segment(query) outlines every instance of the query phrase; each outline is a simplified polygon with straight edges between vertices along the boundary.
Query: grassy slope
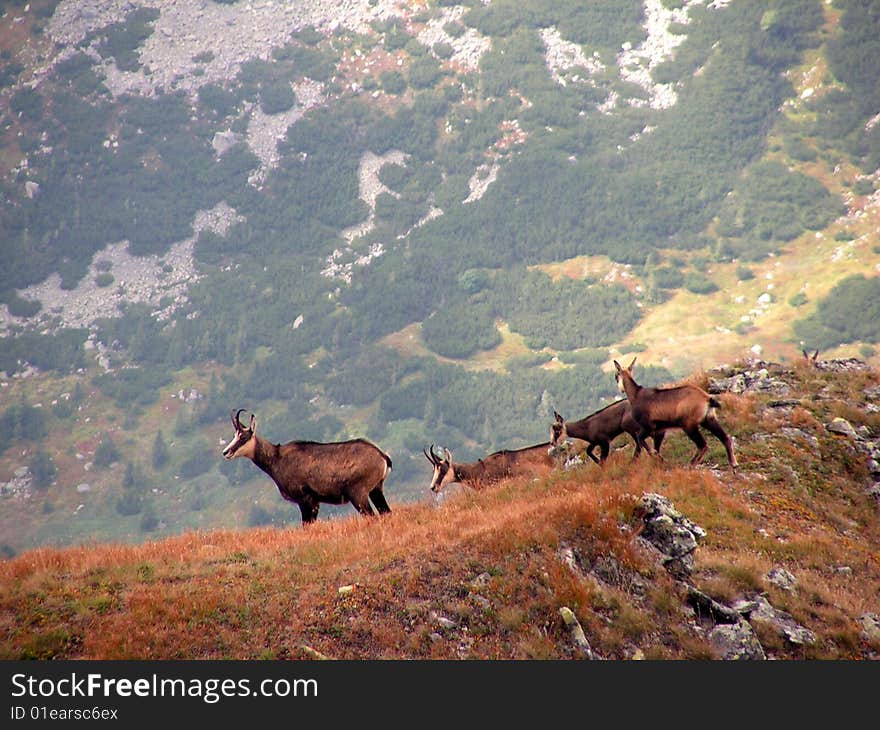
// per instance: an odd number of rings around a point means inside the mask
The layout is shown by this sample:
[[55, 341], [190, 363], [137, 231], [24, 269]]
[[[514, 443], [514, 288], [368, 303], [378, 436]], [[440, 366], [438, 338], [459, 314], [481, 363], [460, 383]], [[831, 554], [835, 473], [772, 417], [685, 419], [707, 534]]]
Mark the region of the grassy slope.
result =
[[[852, 405], [866, 385], [880, 382], [880, 373], [840, 376], [799, 368], [793, 376], [801, 403], [786, 419], [766, 406], [767, 396], [724, 396], [723, 422], [736, 437], [742, 468], [736, 476], [725, 470], [681, 468], [692, 447], [679, 436], [669, 438], [665, 466], [647, 459], [631, 465], [626, 451], [614, 454], [604, 472], [591, 465], [538, 483], [513, 482], [479, 493], [461, 490], [438, 505], [395, 505], [391, 517], [373, 520], [353, 517], [318, 523], [310, 529], [195, 532], [139, 546], [108, 545], [30, 551], [0, 565], [0, 657], [143, 658], [309, 658], [314, 650], [335, 658], [569, 658], [575, 654], [558, 609], [568, 605], [580, 620], [595, 651], [605, 658], [682, 658], [713, 656], [703, 631], [695, 627], [682, 599], [682, 588], [637, 548], [633, 532], [619, 529], [632, 521], [634, 497], [646, 491], [660, 491], [709, 533], [696, 552], [695, 586], [726, 602], [761, 591], [820, 637], [816, 647], [797, 648], [766, 632], [759, 634], [769, 653], [781, 658], [865, 657], [876, 651], [861, 638], [857, 617], [876, 608], [876, 589], [880, 582], [880, 532], [876, 506], [864, 493], [866, 466], [847, 440], [829, 433], [822, 426], [836, 414], [877, 431], [880, 418]], [[614, 556], [618, 576], [608, 584], [574, 575], [556, 553], [564, 543], [586, 563]], [[784, 566], [800, 580], [791, 594], [768, 584], [763, 576], [773, 566]], [[772, 435], [791, 424], [818, 438], [818, 453], [790, 438]], [[708, 461], [723, 464], [723, 451], [714, 440]], [[468, 587], [483, 572], [490, 576], [481, 588]], [[444, 629], [437, 616], [449, 618], [455, 625]]]

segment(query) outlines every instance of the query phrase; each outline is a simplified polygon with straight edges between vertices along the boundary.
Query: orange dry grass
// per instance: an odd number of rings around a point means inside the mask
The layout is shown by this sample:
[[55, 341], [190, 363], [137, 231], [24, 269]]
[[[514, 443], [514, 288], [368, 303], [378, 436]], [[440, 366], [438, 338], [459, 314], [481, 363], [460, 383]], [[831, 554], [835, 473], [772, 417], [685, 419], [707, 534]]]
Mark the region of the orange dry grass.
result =
[[[638, 649], [651, 658], [710, 657], [704, 634], [694, 630], [678, 585], [639, 548], [633, 510], [637, 497], [648, 490], [667, 495], [681, 512], [708, 531], [696, 554], [694, 585], [720, 600], [731, 601], [761, 592], [820, 636], [820, 643], [804, 652], [768, 635], [767, 644], [778, 657], [866, 657], [876, 650], [861, 637], [857, 618], [875, 605], [880, 576], [880, 525], [861, 484], [866, 474], [847, 441], [825, 433], [822, 424], [840, 405], [810, 395], [834, 387], [846, 398], [874, 377], [853, 378], [844, 384], [804, 371], [800, 406], [787, 413], [766, 406], [767, 397], [722, 395], [721, 421], [736, 438], [741, 470], [729, 471], [722, 449], [712, 438], [706, 469], [682, 468], [693, 448], [681, 434], [670, 434], [662, 463], [646, 456], [631, 463], [631, 448], [613, 452], [603, 470], [591, 464], [541, 481], [517, 480], [478, 492], [461, 488], [438, 505], [395, 505], [393, 515], [368, 521], [360, 517], [318, 522], [307, 529], [193, 532], [154, 543], [35, 550], [0, 564], [0, 656], [8, 658], [308, 658], [312, 649], [336, 658], [568, 658], [576, 655], [558, 610], [563, 605], [575, 612], [596, 652], [605, 657], [628, 658]], [[784, 566], [798, 577], [800, 587], [789, 595], [768, 583], [765, 575], [774, 566]], [[816, 436], [819, 447], [777, 433], [789, 424]], [[620, 580], [583, 578], [597, 564], [610, 565]], [[574, 551], [580, 574], [559, 559], [561, 546]], [[648, 590], [631, 591], [640, 580]]]
[[[372, 520], [353, 518], [319, 523], [305, 530], [260, 529], [244, 532], [194, 533], [146, 545], [34, 550], [0, 566], [0, 625], [5, 655], [27, 654], [34, 650], [34, 637], [54, 631], [65, 638], [53, 649], [58, 655], [109, 658], [256, 656], [273, 651], [281, 633], [294, 636], [322, 623], [340, 585], [356, 583], [355, 596], [385, 590], [381, 576], [392, 566], [402, 566], [395, 579], [405, 584], [427, 564], [443, 555], [443, 563], [453, 563], [462, 545], [477, 545], [500, 555], [526, 544], [555, 545], [560, 524], [587, 525], [599, 522], [599, 501], [617, 499], [612, 495], [591, 492], [570, 481], [526, 499], [530, 484], [515, 481], [505, 488], [478, 495], [468, 492], [435, 509], [423, 506], [401, 506], [389, 517]], [[619, 538], [611, 527], [598, 528], [598, 533]], [[370, 653], [387, 651], [368, 642]], [[22, 623], [15, 618], [31, 615], [33, 620]]]

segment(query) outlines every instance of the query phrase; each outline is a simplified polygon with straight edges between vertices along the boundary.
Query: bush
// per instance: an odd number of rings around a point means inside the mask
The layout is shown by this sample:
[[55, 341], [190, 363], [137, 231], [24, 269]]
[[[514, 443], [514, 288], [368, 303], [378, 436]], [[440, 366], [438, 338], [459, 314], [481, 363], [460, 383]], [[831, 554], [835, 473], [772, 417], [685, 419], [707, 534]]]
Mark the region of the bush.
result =
[[268, 84], [264, 85], [260, 93], [261, 108], [264, 113], [270, 115], [280, 113], [291, 109], [296, 103], [296, 96], [289, 82], [283, 79], [279, 79]]
[[115, 508], [118, 513], [123, 516], [131, 516], [139, 514], [143, 509], [143, 497], [135, 491], [125, 491], [116, 501]]
[[677, 269], [670, 266], [663, 266], [651, 270], [651, 281], [653, 286], [665, 289], [672, 289], [680, 287], [684, 281], [684, 275]]
[[25, 87], [15, 92], [9, 102], [10, 109], [25, 120], [30, 121], [38, 121], [42, 115], [43, 105], [43, 100], [39, 93], [29, 87]]
[[872, 180], [867, 178], [863, 178], [856, 181], [852, 189], [854, 194], [859, 195], [871, 195], [874, 191], [874, 184]]
[[437, 311], [423, 322], [422, 335], [426, 345], [436, 353], [446, 357], [457, 358], [466, 358], [478, 351], [492, 349], [501, 343], [502, 339], [495, 326], [495, 321], [491, 308], [486, 304], [471, 304], [466, 301], [447, 306]]
[[531, 349], [547, 347], [558, 350], [568, 350], [609, 345], [625, 336], [639, 319], [640, 313], [633, 296], [625, 287], [618, 285], [593, 285], [588, 282], [563, 278], [554, 283], [544, 272], [514, 270], [496, 276], [491, 299], [495, 312], [508, 321], [511, 329], [523, 335]]
[[433, 51], [437, 57], [443, 60], [447, 60], [453, 56], [455, 51], [454, 47], [451, 44], [441, 41], [434, 44]]
[[151, 505], [148, 505], [143, 514], [140, 521], [140, 529], [144, 532], [151, 532], [155, 530], [159, 527], [159, 520], [154, 510]]
[[380, 76], [380, 84], [382, 88], [386, 93], [395, 95], [404, 92], [407, 87], [407, 82], [401, 73], [397, 71], [391, 70], [382, 72]]
[[442, 76], [442, 72], [437, 61], [432, 57], [427, 55], [414, 60], [410, 65], [408, 75], [410, 85], [414, 88], [419, 89], [432, 88]]
[[43, 409], [32, 406], [23, 401], [10, 407], [3, 413], [3, 422], [11, 432], [12, 439], [21, 439], [39, 441], [45, 438], [48, 433], [47, 417]]
[[817, 153], [814, 148], [809, 145], [800, 136], [790, 137], [785, 139], [784, 146], [785, 152], [792, 158], [796, 160], [806, 162], [817, 160]]
[[96, 448], [93, 460], [94, 467], [103, 468], [107, 467], [120, 460], [120, 454], [115, 444], [109, 434], [103, 437]]
[[841, 344], [859, 341], [871, 343], [880, 341], [880, 277], [868, 278], [858, 274], [846, 278], [839, 282], [817, 306], [816, 310], [810, 317], [794, 322], [794, 331], [798, 338], [822, 350], [831, 348]]
[[736, 273], [738, 281], [744, 281], [751, 280], [755, 278], [754, 272], [750, 268], [746, 266], [740, 265], [737, 269]]
[[6, 303], [9, 311], [12, 316], [24, 318], [29, 318], [35, 316], [42, 308], [41, 303], [37, 300], [28, 300], [23, 298], [12, 292], [7, 298]]
[[704, 295], [712, 293], [719, 289], [716, 283], [703, 274], [696, 272], [689, 272], [685, 278], [684, 284], [686, 289], [691, 292], [697, 294]]
[[598, 366], [608, 360], [609, 356], [608, 350], [601, 348], [587, 348], [587, 349], [568, 352], [560, 352], [559, 357], [564, 363], [577, 365]]
[[178, 466], [177, 471], [180, 476], [185, 479], [192, 479], [205, 473], [211, 469], [216, 461], [216, 456], [208, 448], [205, 444], [199, 443], [192, 449], [191, 453], [182, 460]]
[[804, 292], [799, 292], [794, 295], [790, 297], [788, 301], [789, 305], [796, 308], [804, 305], [808, 302], [808, 298]]
[[44, 450], [40, 449], [35, 453], [28, 466], [33, 479], [34, 486], [40, 489], [48, 488], [57, 475], [57, 469], [51, 457]]

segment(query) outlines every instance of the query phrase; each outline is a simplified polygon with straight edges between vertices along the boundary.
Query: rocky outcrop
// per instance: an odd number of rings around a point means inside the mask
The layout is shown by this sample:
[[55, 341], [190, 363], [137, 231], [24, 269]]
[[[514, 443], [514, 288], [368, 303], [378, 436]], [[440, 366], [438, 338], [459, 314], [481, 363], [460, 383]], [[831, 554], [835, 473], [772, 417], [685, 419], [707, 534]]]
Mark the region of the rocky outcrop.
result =
[[750, 624], [745, 621], [740, 621], [730, 624], [718, 624], [710, 630], [707, 637], [718, 658], [724, 660], [763, 660], [767, 658], [765, 652]]
[[[766, 406], [784, 413], [801, 404], [801, 399], [791, 397], [796, 379], [795, 371], [782, 365], [761, 360], [750, 360], [740, 367], [721, 366], [709, 372], [708, 391], [714, 394], [725, 393], [765, 395], [776, 396], [766, 402]], [[871, 480], [865, 492], [880, 501], [880, 437], [865, 426], [855, 427], [843, 417], [836, 417], [825, 423], [825, 431], [833, 436], [845, 439], [852, 443], [852, 448], [864, 458]], [[799, 441], [808, 445], [815, 456], [821, 456], [819, 440], [816, 435], [798, 427], [784, 426], [774, 433], [758, 433], [751, 436], [753, 440], [763, 441], [776, 437]], [[870, 367], [867, 363], [856, 358], [821, 360], [808, 358], [809, 367], [824, 373], [852, 373], [869, 371]], [[880, 412], [880, 407], [875, 402], [880, 400], [880, 386], [869, 386], [863, 392], [864, 400], [848, 404], [863, 409], [868, 413]], [[835, 396], [821, 392], [813, 398], [830, 398]]]
[[693, 569], [693, 554], [699, 541], [706, 536], [705, 530], [684, 516], [674, 507], [669, 499], [659, 494], [650, 493], [642, 495], [636, 513], [644, 526], [639, 538], [661, 554], [661, 561], [668, 572], [681, 579], [688, 577]]
[[762, 627], [783, 637], [794, 646], [813, 645], [818, 641], [815, 633], [800, 624], [789, 614], [772, 606], [765, 596], [759, 594], [754, 599], [740, 602], [733, 607], [744, 615], [753, 626]]

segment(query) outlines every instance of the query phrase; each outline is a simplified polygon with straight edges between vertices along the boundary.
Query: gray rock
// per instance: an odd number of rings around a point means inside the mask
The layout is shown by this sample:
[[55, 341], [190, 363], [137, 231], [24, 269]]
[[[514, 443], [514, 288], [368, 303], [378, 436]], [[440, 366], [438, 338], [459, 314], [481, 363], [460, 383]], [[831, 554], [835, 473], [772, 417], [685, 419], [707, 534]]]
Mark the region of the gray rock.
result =
[[470, 594], [470, 600], [479, 606], [486, 611], [489, 611], [491, 608], [491, 601], [483, 596], [478, 594]]
[[750, 612], [749, 620], [752, 625], [762, 625], [776, 632], [785, 638], [791, 643], [797, 645], [814, 645], [817, 641], [817, 637], [813, 632], [801, 625], [788, 613], [775, 608], [762, 596], [758, 596], [755, 600], [757, 607]]
[[780, 588], [787, 591], [792, 591], [797, 587], [798, 581], [794, 575], [784, 568], [780, 567], [774, 567], [764, 576], [767, 581]]
[[589, 642], [584, 632], [582, 627], [574, 613], [567, 607], [563, 606], [559, 610], [561, 616], [565, 624], [569, 629], [573, 643], [578, 651], [585, 659], [593, 659], [593, 653]]
[[433, 622], [443, 629], [453, 629], [457, 627], [457, 622], [447, 617], [432, 611], [430, 616]]
[[751, 626], [745, 620], [732, 624], [720, 624], [714, 627], [708, 634], [709, 643], [722, 660], [766, 660], [766, 655]]
[[698, 619], [704, 617], [716, 624], [735, 624], [741, 621], [741, 614], [735, 609], [722, 604], [692, 586], [688, 585], [686, 601], [693, 608]]
[[875, 613], [866, 613], [859, 617], [859, 622], [862, 628], [862, 637], [872, 643], [880, 643], [880, 617]]
[[646, 521], [646, 525], [644, 534], [647, 539], [656, 545], [663, 553], [675, 558], [692, 553], [697, 548], [697, 540], [693, 533], [681, 525], [676, 523], [669, 515], [659, 515]]
[[826, 424], [826, 429], [830, 432], [840, 434], [852, 439], [858, 438], [858, 434], [850, 423], [845, 419], [840, 417], [836, 417], [828, 424]]
[[221, 156], [238, 143], [241, 139], [240, 135], [230, 130], [227, 130], [215, 133], [212, 142], [212, 146], [219, 156]]
[[706, 534], [704, 530], [678, 512], [667, 497], [654, 493], [646, 493], [641, 498], [640, 511], [644, 526], [641, 537], [652, 545], [664, 555], [663, 563], [668, 572], [681, 579], [685, 579], [693, 569], [693, 554], [699, 540], [703, 539]]
[[771, 408], [791, 408], [800, 404], [800, 401], [796, 399], [792, 399], [782, 399], [772, 400], [767, 403], [767, 406]]
[[468, 584], [470, 588], [478, 590], [488, 585], [491, 579], [491, 575], [487, 572], [483, 572], [478, 575]]
[[758, 608], [758, 604], [755, 600], [741, 599], [733, 604], [732, 608], [739, 614], [748, 618], [752, 611], [756, 610]]
[[811, 448], [812, 452], [817, 456], [820, 452], [820, 448], [818, 438], [812, 434], [799, 428], [791, 427], [781, 427], [777, 433], [778, 436], [790, 440], [796, 440], [804, 442]]

